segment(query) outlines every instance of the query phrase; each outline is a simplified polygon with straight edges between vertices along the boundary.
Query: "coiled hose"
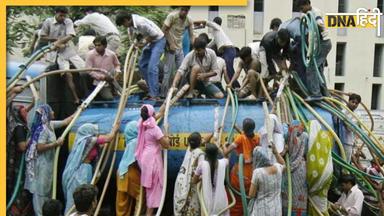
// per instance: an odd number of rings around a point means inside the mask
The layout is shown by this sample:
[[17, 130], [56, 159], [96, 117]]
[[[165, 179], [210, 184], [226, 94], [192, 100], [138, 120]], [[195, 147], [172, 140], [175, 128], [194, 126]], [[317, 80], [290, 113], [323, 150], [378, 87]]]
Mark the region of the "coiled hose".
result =
[[[316, 69], [316, 73], [320, 81], [325, 84], [325, 82], [318, 69], [318, 67], [316, 59], [318, 57], [320, 48], [320, 35], [318, 27], [315, 16], [312, 12], [308, 12], [302, 17], [300, 25], [301, 43], [302, 58], [305, 66], [309, 67], [312, 63]], [[308, 45], [306, 42], [306, 37], [308, 31]]]

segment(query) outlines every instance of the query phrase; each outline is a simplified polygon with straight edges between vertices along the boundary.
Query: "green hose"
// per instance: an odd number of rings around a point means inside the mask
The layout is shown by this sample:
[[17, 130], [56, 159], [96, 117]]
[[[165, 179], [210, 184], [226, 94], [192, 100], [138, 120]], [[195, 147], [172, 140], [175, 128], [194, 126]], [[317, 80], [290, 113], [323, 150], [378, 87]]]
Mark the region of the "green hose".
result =
[[231, 191], [232, 190], [236, 195], [241, 196], [241, 192], [237, 191], [231, 184], [230, 180], [229, 169], [227, 169], [226, 172], [226, 178], [227, 184]]
[[[311, 57], [315, 57], [318, 56], [319, 52], [320, 44], [320, 35], [315, 16], [312, 12], [307, 12], [301, 19], [300, 28], [302, 47], [302, 52], [303, 62], [307, 68], [312, 59]], [[308, 31], [308, 40], [309, 48], [306, 42], [306, 37]], [[315, 41], [317, 42], [316, 47], [315, 45]]]
[[[330, 108], [326, 110], [333, 112], [331, 111], [339, 112], [339, 116], [344, 116], [344, 118], [343, 117], [339, 117], [344, 119], [343, 120], [349, 122], [349, 124], [353, 124], [355, 126], [352, 126], [358, 133], [359, 136], [365, 138], [361, 138], [366, 142], [370, 144], [367, 144], [376, 151], [374, 152], [379, 155], [383, 160], [384, 157], [381, 151], [363, 131], [352, 122], [350, 121], [348, 117], [345, 116], [345, 114], [341, 113], [332, 107], [328, 106], [327, 108]], [[297, 76], [297, 74], [293, 73], [295, 81], [296, 81], [301, 89], [304, 93], [308, 92], [305, 86]]]
[[244, 216], [248, 216], [248, 208], [246, 194], [244, 182], [244, 176], [243, 171], [244, 161], [243, 154], [240, 154], [239, 157], [239, 171], [238, 173], [239, 181], [241, 196], [243, 210], [243, 214]]
[[22, 178], [24, 172], [25, 158], [25, 154], [23, 153], [21, 158], [19, 168], [16, 184], [13, 191], [11, 198], [8, 203], [6, 207], [6, 210], [7, 212], [12, 205], [16, 199], [19, 192], [21, 186]]
[[[354, 171], [352, 172], [357, 175], [366, 185], [368, 185], [370, 192], [372, 192], [376, 198], [377, 196], [377, 195], [373, 188], [369, 183], [361, 174], [357, 169], [350, 165], [349, 164], [347, 165], [344, 160], [340, 159], [340, 156], [339, 156], [333, 152], [332, 153], [332, 157], [334, 161], [338, 164], [341, 164], [342, 166], [343, 167], [350, 171]], [[302, 115], [305, 115], [303, 112]]]
[[[355, 126], [354, 129], [357, 130], [358, 130], [360, 136], [365, 136], [365, 141], [370, 143], [372, 147], [373, 148], [374, 148], [376, 153], [379, 153], [380, 156], [383, 157], [380, 150], [378, 149], [376, 145], [375, 145], [370, 141], [367, 140], [371, 139], [367, 137], [364, 132], [361, 131], [360, 128]], [[301, 80], [297, 77], [294, 76], [295, 81], [298, 83], [302, 91], [305, 92], [307, 91], [305, 86], [301, 83]], [[329, 107], [328, 111], [332, 111], [337, 110], [332, 107]], [[349, 121], [349, 118], [345, 117], [344, 120], [345, 121]], [[340, 115], [345, 116], [345, 114], [340, 113]]]
[[[320, 40], [320, 36], [317, 25], [316, 20], [312, 12], [307, 12], [301, 19], [300, 26], [301, 40], [302, 44], [301, 48], [303, 61], [305, 66], [308, 67], [309, 65], [318, 54], [319, 48], [320, 46], [315, 47], [315, 39], [317, 39], [318, 43]], [[309, 36], [308, 38], [308, 42], [309, 46], [307, 45], [306, 40], [306, 33], [307, 31]], [[315, 34], [316, 38], [312, 35]]]
[[[333, 152], [332, 153], [332, 157], [334, 162], [342, 167], [346, 169], [354, 174], [359, 177], [359, 178], [363, 183], [365, 185], [368, 187], [367, 190], [368, 191], [374, 195], [377, 200], [377, 194], [373, 187], [372, 186], [363, 176], [368, 177], [373, 179], [382, 180], [383, 178], [372, 176], [346, 163], [340, 156]], [[300, 116], [300, 114], [296, 113], [297, 111], [297, 109], [293, 108], [294, 109], [294, 113], [296, 116]], [[294, 107], [297, 105], [293, 103], [291, 106]], [[338, 111], [336, 110], [335, 112], [339, 115], [343, 113], [337, 113]], [[332, 110], [333, 108], [329, 106], [328, 108]], [[301, 115], [306, 115], [303, 113], [301, 113]], [[299, 110], [302, 111], [302, 109]]]
[[295, 81], [300, 89], [306, 97], [309, 95], [308, 91], [305, 85], [302, 81], [300, 77], [299, 76], [296, 71], [292, 71], [292, 74]]
[[372, 141], [361, 129], [360, 127], [359, 127], [355, 124], [344, 114], [336, 109], [325, 103], [319, 103], [319, 106], [327, 110], [338, 117], [339, 118], [348, 126], [354, 129], [355, 132], [357, 132], [356, 134], [370, 147], [374, 150], [378, 157], [379, 156], [382, 159], [380, 160], [384, 160], [384, 156], [381, 152], [381, 151]]
[[[243, 158], [243, 154], [240, 154], [238, 164], [239, 168], [238, 175], [240, 187], [240, 191], [237, 191], [231, 184], [229, 175], [229, 171], [227, 168], [226, 174], [227, 184], [230, 190], [234, 192], [237, 195], [241, 197], [243, 209], [243, 214], [247, 216], [248, 216], [248, 210], [247, 199], [249, 199], [249, 197], [247, 197], [244, 183], [244, 176], [243, 171], [244, 167]], [[233, 106], [234, 112], [232, 112], [232, 123], [228, 138], [228, 143], [231, 143], [233, 139], [234, 133], [234, 127], [235, 127], [239, 109], [238, 104], [238, 99], [236, 94], [229, 94], [232, 99], [234, 102]]]
[[335, 160], [337, 160], [341, 161], [344, 165], [350, 167], [348, 168], [354, 171], [352, 172], [358, 173], [363, 176], [365, 176], [372, 179], [382, 181], [384, 180], [384, 177], [374, 176], [362, 171], [359, 169], [353, 166], [352, 166], [344, 161], [339, 155], [333, 152], [332, 151], [332, 155]]
[[[305, 14], [301, 20], [300, 26], [301, 40], [301, 44], [302, 58], [305, 66], [308, 67], [312, 64], [314, 65], [316, 72], [317, 75], [321, 83], [326, 83], [325, 82], [319, 71], [316, 59], [318, 57], [320, 48], [320, 40], [321, 40], [319, 31], [315, 16], [312, 12], [309, 12]], [[309, 37], [309, 42], [308, 40], [309, 48], [306, 42], [306, 33], [308, 29]], [[316, 44], [317, 46], [314, 45]]]
[[[335, 162], [340, 165], [344, 165], [342, 167], [350, 171], [351, 171], [358, 176], [363, 182], [363, 183], [369, 187], [369, 191], [374, 194], [374, 195], [377, 199], [377, 195], [371, 184], [363, 177], [363, 175], [369, 177], [361, 172], [361, 171], [350, 165], [345, 163], [338, 155], [333, 152], [332, 155], [334, 157], [332, 157]], [[345, 121], [351, 125], [354, 122], [350, 122], [348, 118], [340, 112], [332, 107], [328, 105], [329, 106], [323, 104], [325, 103], [320, 103], [325, 110], [325, 105], [327, 109], [327, 110], [334, 114], [335, 116], [335, 114]], [[366, 136], [358, 127], [354, 127], [355, 130], [358, 130], [360, 136], [364, 136], [366, 139], [364, 140], [370, 144], [372, 144], [369, 139]], [[303, 91], [304, 93], [306, 89], [304, 85], [299, 85]], [[298, 81], [298, 84], [300, 80], [296, 77], [294, 77], [297, 83]]]
[[346, 155], [344, 149], [344, 147], [341, 141], [338, 136], [333, 129], [318, 113], [298, 95], [295, 92], [294, 94], [295, 98], [297, 98], [301, 104], [303, 104], [307, 109], [307, 110], [311, 112], [311, 113], [332, 135], [336, 142], [340, 151], [341, 156], [342, 154], [343, 159], [346, 159]]
[[[359, 171], [355, 168], [352, 166], [348, 164], [342, 159], [341, 160], [340, 156], [333, 152], [332, 153], [332, 157], [334, 162], [335, 162], [341, 166], [349, 171], [353, 172], [355, 175], [359, 177], [359, 179], [363, 181], [364, 185], [367, 185], [369, 189], [368, 189], [375, 197], [377, 200], [377, 194], [375, 190], [374, 190], [372, 186], [362, 175], [360, 169]], [[305, 115], [303, 112], [302, 115]]]
[[305, 114], [304, 108], [303, 106], [297, 98], [298, 97], [293, 97], [296, 105], [297, 106], [299, 111], [303, 117], [304, 121], [306, 122], [310, 121], [309, 120]]
[[[289, 100], [291, 106], [298, 120], [300, 120], [306, 127], [305, 121], [303, 115], [299, 112], [295, 102], [291, 93], [290, 89], [286, 88], [288, 89], [285, 90]], [[306, 128], [308, 129], [307, 126]]]

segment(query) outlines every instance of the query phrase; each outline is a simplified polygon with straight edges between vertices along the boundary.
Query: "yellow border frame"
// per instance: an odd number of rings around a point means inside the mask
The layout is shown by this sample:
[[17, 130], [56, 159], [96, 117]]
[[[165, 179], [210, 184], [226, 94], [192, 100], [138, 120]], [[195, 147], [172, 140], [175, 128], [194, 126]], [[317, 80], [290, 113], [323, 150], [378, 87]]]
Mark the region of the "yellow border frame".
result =
[[203, 6], [215, 5], [226, 6], [246, 6], [248, 0], [186, 0], [182, 1], [178, 0], [164, 0], [160, 2], [157, 0], [143, 0], [139, 1], [135, 0], [111, 0], [107, 2], [94, 0], [91, 5], [89, 1], [83, 0], [66, 0], [60, 1], [48, 0], [44, 1], [40, 0], [7, 0], [5, 5], [10, 6], [37, 6], [44, 5], [42, 6], [49, 5], [67, 5], [78, 6], [87, 5], [118, 6], [159, 6], [180, 5]]
[[6, 79], [6, 27], [6, 6], [34, 6], [57, 5], [66, 5], [79, 6], [88, 5], [123, 6], [131, 5], [134, 6], [157, 6], [180, 5], [205, 6], [213, 5], [228, 6], [246, 6], [248, 1], [246, 0], [187, 0], [182, 1], [178, 0], [164, 0], [160, 2], [157, 0], [143, 0], [139, 1], [135, 0], [111, 0], [106, 2], [104, 1], [95, 1], [90, 4], [90, 1], [84, 0], [66, 0], [62, 1], [48, 0], [44, 1], [40, 0], [0, 0], [1, 7], [0, 16], [1, 40], [0, 44], [1, 54], [1, 58], [0, 63], [3, 70], [0, 80], [0, 84], [2, 91], [0, 92], [0, 96], [4, 102], [0, 107], [1, 114], [0, 117], [0, 135], [1, 139], [0, 150], [0, 160], [1, 164], [0, 171], [0, 176], [3, 176], [3, 181], [0, 181], [0, 187], [2, 192], [0, 196], [0, 212], [6, 213], [6, 179], [4, 178], [6, 175], [6, 120]]

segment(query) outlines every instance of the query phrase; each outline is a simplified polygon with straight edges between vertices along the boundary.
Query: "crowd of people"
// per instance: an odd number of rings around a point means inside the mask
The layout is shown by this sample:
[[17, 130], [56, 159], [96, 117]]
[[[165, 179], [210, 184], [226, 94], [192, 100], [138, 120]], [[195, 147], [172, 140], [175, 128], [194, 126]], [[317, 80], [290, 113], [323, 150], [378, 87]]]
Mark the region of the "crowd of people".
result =
[[[188, 136], [188, 148], [175, 182], [174, 203], [174, 215], [201, 215], [201, 208], [199, 200], [197, 183], [201, 182], [205, 207], [210, 215], [215, 215], [227, 208], [229, 202], [224, 178], [229, 165], [228, 157], [233, 150], [244, 157], [243, 167], [235, 163], [230, 172], [230, 184], [236, 190], [240, 190], [242, 182], [250, 200], [247, 211], [252, 215], [286, 215], [287, 206], [286, 169], [284, 155], [289, 152], [292, 180], [292, 211], [297, 215], [312, 215], [307, 198], [312, 197], [320, 210], [325, 201], [325, 214], [328, 206], [327, 196], [322, 190], [328, 191], [329, 184], [319, 184], [319, 180], [331, 183], [332, 163], [323, 160], [330, 160], [331, 142], [327, 132], [321, 130], [320, 124], [316, 121], [311, 121], [309, 135], [300, 122], [295, 121], [288, 125], [283, 125], [275, 114], [270, 114], [274, 137], [279, 135], [286, 138], [286, 146], [283, 152], [278, 152], [275, 143], [269, 143], [266, 125], [255, 133], [256, 123], [250, 118], [244, 118], [241, 133], [235, 137], [234, 141], [221, 146], [216, 145], [212, 133], [203, 138], [197, 131]], [[111, 141], [119, 129], [119, 125], [115, 125], [108, 135], [99, 135], [97, 124], [84, 123], [77, 131], [73, 148], [68, 158], [62, 177], [62, 185], [65, 196], [65, 209], [59, 200], [50, 200], [52, 181], [52, 171], [54, 148], [63, 144], [63, 139], [56, 139], [53, 128], [66, 126], [71, 121], [72, 116], [62, 121], [53, 121], [54, 114], [49, 106], [44, 104], [37, 107], [30, 131], [25, 120], [26, 108], [17, 106], [9, 112], [13, 118], [8, 120], [13, 125], [9, 142], [13, 142], [17, 148], [9, 148], [19, 152], [26, 151], [26, 166], [24, 191], [20, 195], [12, 211], [13, 215], [18, 215], [17, 209], [29, 210], [38, 215], [61, 215], [63, 211], [67, 213], [74, 204], [77, 212], [71, 215], [92, 215], [97, 202], [97, 188], [90, 184], [93, 172], [92, 162], [97, 159], [100, 146]], [[133, 215], [138, 199], [141, 186], [145, 188], [146, 215], [152, 215], [160, 203], [163, 186], [163, 164], [161, 150], [169, 147], [169, 140], [156, 123], [156, 117], [153, 106], [146, 104], [141, 107], [139, 121], [129, 121], [124, 128], [125, 150], [117, 169], [116, 215]], [[357, 186], [354, 175], [343, 175], [340, 180], [342, 187], [341, 196], [337, 202], [329, 205], [332, 211], [342, 212], [341, 215], [361, 215], [364, 194]], [[241, 196], [235, 195], [236, 205], [222, 213], [225, 215], [244, 215]], [[365, 168], [361, 164], [360, 169], [372, 175], [380, 176], [380, 166], [373, 161], [370, 167]], [[315, 176], [308, 178], [307, 170], [324, 174], [320, 179]], [[9, 166], [7, 180], [15, 176], [17, 171]], [[361, 151], [356, 151], [352, 158], [358, 165]], [[355, 96], [351, 96], [348, 106], [353, 106]], [[319, 188], [314, 191], [308, 191], [316, 183]], [[325, 151], [317, 151], [320, 142]], [[28, 207], [28, 203], [32, 200], [33, 208]], [[380, 181], [375, 184], [380, 188]], [[240, 179], [239, 172], [244, 173]], [[206, 146], [204, 151], [199, 147]], [[312, 157], [320, 158], [315, 161]], [[26, 135], [29, 129], [28, 140]], [[21, 91], [15, 87], [16, 92]], [[288, 130], [283, 129], [288, 126]]]
[[[188, 82], [191, 86], [184, 97], [190, 98], [202, 96], [209, 98], [223, 98], [227, 88], [234, 88], [241, 99], [247, 97], [255, 98], [266, 97], [276, 91], [277, 83], [286, 70], [295, 71], [308, 90], [308, 100], [315, 99], [327, 94], [323, 73], [323, 69], [326, 64], [326, 58], [331, 48], [331, 42], [321, 12], [311, 6], [310, 1], [298, 1], [298, 5], [303, 14], [308, 13], [314, 14], [320, 32], [319, 53], [316, 57], [317, 64], [310, 64], [306, 68], [302, 55], [301, 45], [300, 18], [296, 17], [283, 22], [278, 18], [271, 20], [271, 31], [265, 34], [257, 47], [236, 47], [222, 27], [222, 21], [221, 17], [215, 17], [213, 21], [203, 20], [192, 20], [188, 14], [190, 7], [182, 7], [168, 14], [162, 26], [158, 26], [155, 22], [141, 15], [124, 12], [117, 12], [115, 19], [115, 24], [106, 16], [92, 8], [84, 9], [85, 16], [81, 19], [74, 22], [66, 15], [70, 12], [64, 7], [56, 7], [54, 16], [45, 20], [34, 35], [31, 50], [37, 50], [45, 44], [54, 43], [56, 50], [48, 54], [46, 61], [56, 65], [57, 69], [65, 70], [70, 68], [98, 68], [106, 70], [111, 75], [104, 78], [111, 84], [105, 86], [99, 94], [101, 100], [112, 100], [116, 95], [113, 83], [121, 77], [121, 65], [119, 61], [119, 49], [122, 45], [120, 41], [121, 33], [116, 26], [126, 27], [131, 43], [135, 43], [135, 48], [141, 49], [141, 55], [138, 63], [141, 80], [139, 85], [147, 94], [146, 100], [159, 100], [165, 97], [170, 87], [179, 88]], [[63, 73], [73, 97], [74, 102], [77, 106], [81, 100], [71, 73]], [[75, 27], [88, 26], [89, 30], [79, 37], [77, 49], [72, 41], [76, 35]], [[102, 77], [91, 76], [92, 85], [86, 87], [89, 93]], [[194, 34], [195, 30], [206, 27], [212, 32], [212, 39], [206, 33]], [[239, 77], [243, 70], [246, 77], [240, 82]], [[267, 86], [266, 92], [261, 89], [262, 83]], [[234, 61], [238, 56], [239, 60], [236, 67]]]
[[[256, 52], [248, 46], [237, 49], [221, 26], [222, 19], [195, 21], [188, 16], [189, 7], [183, 6], [167, 15], [161, 28], [148, 18], [135, 14], [120, 12], [116, 15], [115, 24], [107, 16], [88, 8], [83, 18], [74, 22], [67, 17], [68, 9], [64, 7], [56, 7], [54, 16], [44, 21], [33, 42], [37, 44], [33, 49], [40, 49], [42, 43], [52, 43], [57, 50], [48, 53], [47, 60], [62, 70], [73, 68], [98, 68], [106, 70], [109, 76], [101, 78], [92, 75], [92, 87], [102, 80], [108, 81], [109, 85], [104, 86], [98, 96], [103, 100], [112, 100], [115, 96], [114, 82], [120, 79], [122, 72], [117, 52], [121, 45], [120, 33], [116, 26], [125, 26], [136, 49], [142, 49], [138, 64], [143, 86], [149, 96], [145, 99], [157, 101], [164, 98], [171, 87], [178, 89], [188, 83], [190, 87], [185, 97], [225, 98], [227, 88], [234, 88], [240, 98], [251, 97], [255, 98], [266, 97], [276, 91], [277, 83], [285, 72], [296, 71], [309, 93], [309, 101], [328, 94], [326, 85], [317, 74], [323, 75], [323, 69], [326, 65], [326, 58], [331, 48], [331, 42], [320, 11], [312, 6], [310, 0], [297, 0], [298, 5], [302, 13], [314, 13], [320, 33], [319, 53], [316, 57], [317, 64], [310, 64], [307, 68], [302, 60], [300, 18], [293, 18], [284, 22], [277, 18], [271, 21], [271, 31], [264, 35]], [[252, 117], [244, 118], [241, 132], [232, 143], [216, 144], [211, 135], [203, 138], [198, 131], [188, 137], [188, 148], [176, 180], [173, 205], [175, 215], [201, 215], [202, 209], [198, 196], [198, 184], [201, 183], [204, 205], [210, 215], [244, 215], [245, 210], [251, 215], [286, 215], [288, 203], [285, 154], [289, 152], [290, 168], [292, 179], [292, 215], [314, 215], [316, 210], [328, 216], [328, 208], [337, 215], [361, 215], [364, 196], [353, 175], [344, 175], [339, 179], [342, 186], [340, 199], [334, 203], [328, 203], [327, 195], [332, 179], [331, 140], [316, 121], [310, 121], [310, 131], [306, 131], [300, 122], [296, 121], [284, 126], [275, 114], [270, 114], [274, 136], [280, 136], [286, 145], [283, 152], [278, 151], [274, 142], [270, 142], [266, 125], [256, 132], [256, 124]], [[31, 107], [13, 106], [12, 99], [24, 89], [17, 85], [7, 95], [7, 200], [11, 199], [11, 193], [15, 185], [21, 153], [25, 154], [26, 165], [23, 188], [11, 210], [11, 215], [24, 215], [53, 216], [67, 214], [74, 205], [76, 211], [70, 215], [92, 215], [96, 207], [98, 190], [91, 182], [95, 163], [98, 159], [99, 149], [113, 139], [121, 128], [119, 124], [113, 126], [109, 134], [101, 135], [97, 124], [85, 123], [78, 128], [72, 150], [68, 156], [62, 178], [62, 187], [65, 198], [65, 206], [60, 201], [50, 199], [53, 175], [52, 171], [55, 149], [63, 144], [65, 140], [56, 137], [54, 130], [68, 125], [72, 119], [72, 115], [61, 121], [56, 121], [51, 107], [46, 104], [39, 105], [34, 112], [34, 117], [29, 123], [26, 116]], [[160, 205], [164, 185], [162, 149], [167, 149], [170, 145], [168, 134], [164, 134], [156, 122], [158, 117], [153, 106], [146, 104], [141, 107], [138, 120], [128, 122], [124, 128], [125, 150], [117, 171], [116, 215], [133, 215], [141, 187], [145, 189], [146, 216], [152, 215]], [[244, 210], [241, 196], [235, 195], [235, 206], [226, 210], [229, 200], [225, 183], [226, 171], [230, 166], [228, 158], [233, 151], [244, 156], [244, 165], [234, 164], [230, 171], [230, 185], [239, 192], [244, 187], [249, 201], [248, 209]], [[353, 152], [353, 132], [347, 125], [342, 125], [342, 140], [347, 153], [347, 159], [358, 163], [362, 151]], [[77, 50], [72, 40], [76, 35], [75, 26], [89, 25], [91, 29], [81, 39]], [[62, 74], [68, 84], [76, 105], [81, 103], [71, 73]], [[360, 169], [374, 175], [380, 175], [380, 165], [372, 160], [372, 166]], [[353, 94], [346, 105], [354, 111], [361, 101], [360, 96]], [[205, 33], [194, 35], [194, 29], [206, 27], [212, 30], [212, 39]], [[241, 72], [245, 71], [245, 78], [241, 83], [239, 79]], [[234, 61], [238, 56], [240, 61], [235, 68]], [[266, 93], [262, 88], [262, 83], [268, 86]], [[182, 42], [189, 38], [187, 45]], [[268, 85], [271, 81], [276, 84]]]

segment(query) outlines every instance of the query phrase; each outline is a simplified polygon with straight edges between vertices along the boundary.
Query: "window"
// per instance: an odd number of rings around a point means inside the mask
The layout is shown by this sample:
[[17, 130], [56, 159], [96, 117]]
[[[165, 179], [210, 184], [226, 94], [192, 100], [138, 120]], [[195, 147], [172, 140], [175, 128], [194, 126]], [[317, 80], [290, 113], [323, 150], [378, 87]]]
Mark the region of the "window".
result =
[[[380, 37], [384, 38], [384, 29], [382, 26], [381, 28], [381, 36]], [[381, 24], [384, 23], [384, 15], [382, 15], [381, 18], [380, 22]], [[382, 10], [381, 11], [382, 13]]]
[[254, 34], [263, 34], [264, 12], [263, 13], [264, 8], [264, 1], [262, 0], [254, 0], [254, 15], [253, 26]]
[[[384, 0], [377, 0], [377, 8], [379, 8], [380, 12], [383, 13], [384, 11]], [[384, 38], [384, 29], [382, 26], [381, 28], [380, 37]], [[380, 17], [380, 21], [381, 25], [383, 25], [384, 19], [384, 15], [383, 15], [381, 16]]]
[[347, 0], [339, 0], [338, 3], [338, 13], [346, 13], [347, 11]]
[[380, 109], [381, 91], [381, 84], [373, 84], [372, 87], [372, 91], [371, 108], [372, 110], [376, 110]]
[[337, 43], [336, 54], [336, 76], [344, 76], [344, 69], [345, 59], [346, 47], [346, 43]]
[[[377, 3], [377, 8], [379, 8], [382, 14], [384, 11], [384, 0], [378, 0]], [[381, 24], [381, 26], [384, 21], [384, 17], [383, 15], [381, 16], [380, 17], [381, 21], [380, 19]], [[384, 28], [381, 28], [381, 37], [384, 37]]]
[[292, 6], [292, 12], [300, 12], [300, 9], [297, 5], [297, 0], [293, 0], [292, 3], [293, 3]]
[[209, 6], [209, 11], [219, 11], [219, 7], [217, 6]]
[[217, 6], [209, 6], [208, 16], [208, 20], [213, 21], [214, 18], [219, 16], [219, 7]]
[[263, 5], [264, 1], [262, 0], [254, 0], [254, 12], [263, 12], [264, 7], [264, 3]]
[[297, 5], [297, 0], [293, 0], [292, 3], [292, 18], [297, 17], [301, 17], [301, 13], [300, 9]]
[[[338, 3], [338, 13], [346, 13], [347, 11], [347, 0], [339, 0]], [[340, 36], [346, 36], [347, 34], [347, 28], [338, 28], [337, 31], [337, 35]]]
[[344, 91], [345, 85], [344, 83], [336, 83], [335, 82], [334, 87], [335, 90]]
[[375, 44], [374, 59], [374, 65], [373, 76], [376, 77], [381, 77], [383, 74], [384, 66], [382, 62], [384, 61], [384, 44]]

